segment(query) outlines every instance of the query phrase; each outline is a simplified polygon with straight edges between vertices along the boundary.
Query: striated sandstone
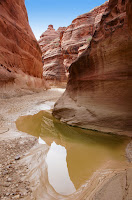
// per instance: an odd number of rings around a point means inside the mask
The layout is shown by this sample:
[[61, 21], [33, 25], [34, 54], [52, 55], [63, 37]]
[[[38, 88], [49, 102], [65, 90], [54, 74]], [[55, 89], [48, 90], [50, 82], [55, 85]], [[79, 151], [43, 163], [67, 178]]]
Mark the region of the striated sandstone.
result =
[[58, 34], [53, 27], [53, 25], [49, 25], [48, 28], [40, 37], [39, 43], [40, 47], [44, 47], [50, 43], [50, 42], [58, 37]]
[[29, 82], [29, 85], [39, 86], [44, 84], [44, 80], [42, 80], [42, 74], [43, 70], [42, 65], [41, 50], [29, 25], [27, 13], [25, 6], [25, 1], [23, 0], [0, 0], [0, 84], [13, 83], [14, 83], [17, 78], [17, 85], [19, 81], [23, 82], [22, 80]]
[[107, 6], [108, 2], [107, 2], [102, 5], [98, 7], [95, 8], [89, 12], [79, 16], [75, 19], [72, 22], [70, 26], [68, 26], [63, 35], [62, 42], [61, 41], [62, 50], [64, 58], [64, 65], [67, 70], [68, 70], [70, 65], [77, 59], [77, 57], [81, 55], [88, 46], [91, 40], [95, 27], [97, 26], [101, 19], [102, 15], [104, 12]]
[[66, 82], [66, 78], [65, 69], [63, 63], [63, 55], [61, 49], [61, 38], [62, 38], [65, 27], [59, 27], [57, 31], [53, 28], [53, 25], [49, 25], [47, 30], [41, 35], [39, 42], [43, 55], [43, 57], [42, 55], [44, 65], [43, 68], [43, 74], [46, 79], [47, 80], [52, 81], [52, 84], [56, 84], [60, 82]]
[[40, 37], [39, 43], [43, 54], [43, 57], [42, 55], [44, 66], [43, 65], [44, 74], [43, 72], [44, 76], [47, 80], [56, 80], [60, 82], [66, 81], [66, 76], [68, 76], [68, 70], [70, 65], [77, 57], [81, 55], [88, 46], [92, 37], [94, 29], [97, 26], [101, 19], [101, 17], [108, 3], [106, 1], [106, 3], [98, 7], [87, 13], [77, 17], [77, 18], [73, 20], [72, 24], [66, 28], [64, 27], [60, 27], [56, 32], [52, 25], [49, 25], [48, 28]]
[[132, 126], [132, 110], [131, 106], [132, 98], [132, 80], [131, 76], [132, 72], [132, 34], [131, 30], [132, 24], [131, 18], [132, 12], [132, 4], [130, 0], [123, 1], [119, 0], [109, 0], [108, 6], [101, 19], [101, 21], [96, 28], [89, 46], [86, 50], [69, 68], [70, 73], [66, 91], [56, 104], [52, 114], [60, 120], [69, 124], [91, 129], [121, 134], [125, 134], [131, 136]]

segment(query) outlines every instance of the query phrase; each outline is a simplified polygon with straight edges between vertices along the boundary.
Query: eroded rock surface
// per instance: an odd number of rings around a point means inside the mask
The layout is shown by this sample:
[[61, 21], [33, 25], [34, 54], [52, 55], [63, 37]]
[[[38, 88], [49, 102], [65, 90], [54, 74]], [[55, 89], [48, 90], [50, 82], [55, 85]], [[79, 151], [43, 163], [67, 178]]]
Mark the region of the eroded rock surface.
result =
[[108, 2], [107, 2], [102, 5], [98, 7], [95, 8], [89, 12], [79, 16], [75, 19], [72, 21], [71, 25], [67, 27], [66, 31], [64, 32], [61, 44], [64, 58], [64, 65], [67, 70], [68, 70], [70, 65], [76, 60], [79, 55], [81, 55], [88, 46], [90, 43], [95, 27], [97, 26], [101, 19], [102, 15], [104, 12], [107, 6]]
[[44, 73], [43, 72], [44, 76], [47, 80], [56, 80], [61, 82], [66, 81], [66, 76], [68, 76], [68, 72], [70, 64], [75, 61], [77, 57], [83, 53], [90, 43], [95, 27], [97, 26], [101, 19], [101, 17], [108, 3], [107, 2], [101, 6], [98, 7], [87, 13], [80, 16], [73, 20], [71, 25], [66, 28], [67, 27], [60, 27], [56, 32], [52, 25], [49, 25], [47, 30], [40, 36], [39, 44], [43, 53], [43, 59], [44, 67], [43, 65]]
[[61, 49], [61, 38], [62, 38], [65, 27], [60, 27], [56, 32], [55, 29], [54, 30], [53, 25], [49, 25], [47, 30], [41, 35], [39, 42], [40, 46], [42, 50], [43, 56], [42, 55], [44, 65], [43, 68], [43, 74], [46, 79], [52, 81], [53, 83], [51, 84], [55, 84], [55, 82], [66, 82], [67, 79], [66, 78], [65, 69], [63, 63], [63, 55]]
[[40, 48], [35, 38], [29, 25], [27, 13], [25, 6], [25, 1], [23, 0], [4, 0], [6, 1], [1, 0], [0, 3], [0, 83], [3, 84], [11, 82], [9, 83], [14, 83], [17, 78], [17, 84], [19, 83], [18, 82], [24, 79], [24, 82], [29, 82], [26, 84], [32, 85], [39, 86], [45, 82], [41, 79], [42, 77], [43, 67], [42, 63], [41, 52]]
[[132, 72], [132, 34], [131, 30], [132, 25], [131, 16], [131, 1], [127, 0], [126, 1], [116, 0], [109, 0], [108, 6], [101, 19], [101, 21], [96, 28], [89, 46], [85, 52], [70, 66], [70, 74], [66, 91], [56, 104], [53, 112], [54, 116], [62, 121], [72, 125], [109, 132], [131, 135], [132, 127], [132, 111], [131, 107], [132, 97], [132, 80], [131, 76]]

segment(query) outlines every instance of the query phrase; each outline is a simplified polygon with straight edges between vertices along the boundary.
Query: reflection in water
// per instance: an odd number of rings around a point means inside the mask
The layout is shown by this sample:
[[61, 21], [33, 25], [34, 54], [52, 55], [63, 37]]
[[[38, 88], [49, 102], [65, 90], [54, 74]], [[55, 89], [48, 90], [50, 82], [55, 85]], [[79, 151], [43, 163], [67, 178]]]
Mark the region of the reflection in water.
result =
[[107, 161], [112, 160], [118, 162], [125, 161], [125, 148], [128, 142], [129, 142], [128, 138], [124, 137], [96, 132], [69, 126], [59, 121], [53, 117], [50, 113], [45, 111], [42, 111], [37, 114], [33, 115], [20, 117], [16, 122], [17, 129], [21, 131], [26, 132], [39, 138], [40, 143], [45, 143], [51, 146], [47, 156], [48, 174], [50, 183], [58, 193], [65, 194], [70, 194], [80, 187], [93, 173], [107, 162]]
[[69, 195], [76, 191], [76, 190], [71, 180], [70, 179], [67, 167], [66, 159], [67, 153], [65, 148], [60, 145], [57, 145], [54, 141], [51, 145], [51, 147], [47, 155], [46, 161], [48, 166], [48, 175], [50, 184], [51, 184], [56, 191], [57, 192], [63, 195], [67, 194], [68, 195]]
[[39, 137], [39, 144], [46, 144], [46, 142], [45, 141], [40, 138], [42, 137]]

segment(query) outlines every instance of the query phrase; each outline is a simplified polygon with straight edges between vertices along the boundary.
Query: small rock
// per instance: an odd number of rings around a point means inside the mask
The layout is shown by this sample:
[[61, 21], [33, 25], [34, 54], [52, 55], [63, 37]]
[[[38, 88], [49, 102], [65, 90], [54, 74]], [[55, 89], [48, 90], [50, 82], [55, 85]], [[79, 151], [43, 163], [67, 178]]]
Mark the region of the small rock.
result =
[[20, 156], [18, 154], [15, 158], [15, 160], [20, 160]]
[[21, 179], [18, 183], [22, 183]]
[[7, 183], [3, 185], [6, 187], [9, 187], [10, 185], [11, 184]]
[[16, 195], [12, 198], [15, 199], [19, 199], [20, 197], [20, 195]]
[[4, 171], [3, 174], [4, 175], [8, 174], [8, 171]]
[[9, 196], [10, 194], [11, 193], [6, 193], [6, 196]]
[[28, 193], [26, 192], [24, 192], [20, 194], [22, 196], [20, 197], [27, 196]]
[[9, 178], [8, 177], [7, 182], [11, 182], [12, 180], [13, 179]]
[[11, 165], [10, 165], [6, 167], [7, 169], [11, 168]]
[[10, 194], [13, 196], [17, 194], [15, 193]]

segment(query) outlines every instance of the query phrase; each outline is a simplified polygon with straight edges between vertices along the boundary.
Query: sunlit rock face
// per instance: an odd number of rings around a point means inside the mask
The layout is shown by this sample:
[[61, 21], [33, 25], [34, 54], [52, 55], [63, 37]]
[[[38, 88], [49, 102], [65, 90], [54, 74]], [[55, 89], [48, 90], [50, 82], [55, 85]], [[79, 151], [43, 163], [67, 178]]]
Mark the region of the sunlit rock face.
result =
[[107, 6], [108, 2], [106, 2], [106, 3], [98, 7], [97, 7], [89, 12], [79, 16], [75, 19], [72, 21], [71, 25], [67, 27], [66, 31], [64, 32], [61, 44], [64, 58], [64, 65], [67, 70], [68, 70], [70, 65], [76, 60], [79, 55], [81, 55], [88, 46], [91, 40], [95, 27], [97, 26], [101, 19], [102, 15], [104, 12]]
[[60, 82], [66, 82], [67, 78], [66, 79], [65, 69], [63, 63], [63, 55], [61, 49], [61, 38], [62, 38], [65, 27], [60, 27], [56, 32], [55, 29], [54, 30], [53, 25], [49, 25], [47, 30], [41, 35], [39, 42], [40, 46], [42, 50], [43, 55], [42, 57], [44, 65], [43, 68], [43, 76], [48, 80], [52, 82], [52, 84], [56, 84]]
[[39, 45], [42, 47], [44, 47], [48, 44], [53, 40], [58, 37], [58, 34], [53, 27], [53, 25], [49, 25], [46, 31], [40, 36]]
[[132, 80], [131, 76], [132, 72], [132, 24], [131, 18], [132, 14], [132, 4], [130, 0], [123, 1], [119, 0], [110, 0], [106, 10], [102, 16], [101, 21], [96, 28], [89, 46], [86, 50], [70, 67], [70, 73], [66, 91], [56, 104], [53, 113], [54, 116], [64, 122], [70, 124], [92, 129], [123, 134], [131, 135], [132, 127], [132, 110], [131, 106], [132, 98]]
[[44, 66], [43, 65], [44, 74], [43, 72], [44, 77], [48, 80], [54, 80], [62, 82], [67, 80], [66, 78], [68, 75], [68, 70], [71, 63], [80, 55], [81, 55], [88, 46], [91, 40], [92, 35], [93, 31], [100, 21], [103, 13], [108, 3], [107, 2], [101, 6], [98, 7], [88, 13], [82, 15], [73, 20], [72, 24], [66, 28], [67, 27], [60, 27], [56, 32], [52, 25], [49, 25], [48, 28], [40, 37], [39, 43], [42, 51], [43, 53], [43, 57], [42, 55]]
[[[32, 81], [28, 79], [36, 80], [36, 85], [42, 84], [43, 81], [41, 80], [42, 76], [43, 68], [40, 48], [35, 38], [29, 25], [27, 13], [25, 6], [25, 1], [23, 0], [0, 0], [0, 82], [3, 83], [14, 82], [17, 76], [18, 75], [20, 79], [24, 79], [22, 78], [26, 76], [27, 82], [28, 80], [30, 85]], [[36, 77], [36, 79], [33, 78]]]

